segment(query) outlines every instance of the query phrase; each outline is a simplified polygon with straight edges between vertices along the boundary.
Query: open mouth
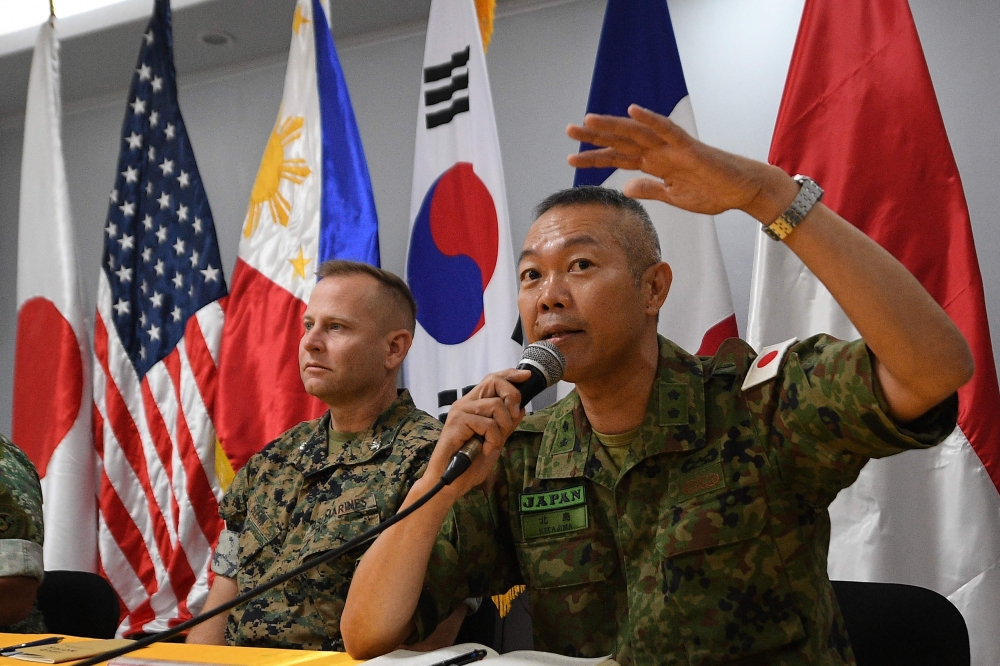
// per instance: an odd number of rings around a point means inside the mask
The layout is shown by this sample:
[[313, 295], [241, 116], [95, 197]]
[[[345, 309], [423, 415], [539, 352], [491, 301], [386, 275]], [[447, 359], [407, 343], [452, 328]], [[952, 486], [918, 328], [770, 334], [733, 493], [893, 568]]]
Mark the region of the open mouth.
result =
[[582, 330], [576, 329], [567, 329], [563, 330], [551, 331], [544, 334], [541, 339], [553, 342], [553, 343], [558, 345], [560, 342], [565, 340], [572, 336], [582, 333]]

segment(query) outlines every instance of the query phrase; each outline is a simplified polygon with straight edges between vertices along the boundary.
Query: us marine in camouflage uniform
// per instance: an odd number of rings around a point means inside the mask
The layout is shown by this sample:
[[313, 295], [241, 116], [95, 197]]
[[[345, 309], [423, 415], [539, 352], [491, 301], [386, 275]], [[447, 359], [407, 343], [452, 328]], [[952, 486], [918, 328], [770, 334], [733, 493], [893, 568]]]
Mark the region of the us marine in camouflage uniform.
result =
[[[454, 406], [426, 474], [406, 500], [420, 495], [437, 478], [453, 452], [475, 432], [486, 436], [483, 452], [467, 473], [426, 506], [377, 540], [356, 573], [343, 620], [345, 642], [354, 657], [382, 652], [413, 627], [425, 634], [464, 596], [523, 582], [527, 586], [536, 648], [585, 657], [612, 653], [621, 664], [854, 664], [854, 659], [826, 570], [830, 520], [827, 508], [839, 491], [853, 482], [868, 459], [936, 444], [953, 429], [957, 412], [956, 390], [972, 375], [971, 354], [961, 334], [903, 266], [829, 209], [818, 203], [785, 241], [836, 297], [865, 339], [846, 343], [821, 335], [758, 356], [740, 339], [726, 340], [713, 357], [692, 356], [656, 333], [657, 316], [672, 281], [648, 216], [636, 201], [604, 188], [579, 188], [555, 194], [541, 204], [520, 258], [519, 308], [529, 340], [549, 339], [563, 351], [575, 392], [546, 410], [523, 418], [512, 382], [526, 379], [522, 370], [493, 374]], [[739, 207], [768, 225], [797, 197], [799, 185], [782, 170], [700, 145], [665, 118], [633, 107], [634, 119], [588, 116], [585, 127], [570, 128], [573, 138], [609, 148], [571, 157], [574, 165], [641, 169], [658, 178], [631, 182], [625, 190], [706, 214]]]
[[43, 619], [34, 602], [38, 586], [43, 578], [43, 544], [44, 536], [41, 488], [36, 470], [26, 455], [6, 437], [0, 434], [0, 633], [42, 633], [46, 631]]
[[[326, 402], [331, 409], [323, 416], [290, 429], [255, 456], [238, 472], [219, 509], [227, 528], [222, 532], [212, 565], [216, 576], [205, 608], [210, 608], [290, 570], [310, 558], [334, 548], [394, 514], [415, 480], [422, 474], [441, 429], [438, 421], [415, 407], [407, 391], [397, 392], [397, 373], [413, 338], [415, 306], [406, 284], [390, 273], [354, 262], [333, 261], [322, 265], [304, 317], [304, 332], [299, 349], [300, 371], [306, 391]], [[191, 631], [187, 641], [253, 646], [343, 650], [338, 625], [355, 565], [365, 550], [361, 547], [288, 582]]]

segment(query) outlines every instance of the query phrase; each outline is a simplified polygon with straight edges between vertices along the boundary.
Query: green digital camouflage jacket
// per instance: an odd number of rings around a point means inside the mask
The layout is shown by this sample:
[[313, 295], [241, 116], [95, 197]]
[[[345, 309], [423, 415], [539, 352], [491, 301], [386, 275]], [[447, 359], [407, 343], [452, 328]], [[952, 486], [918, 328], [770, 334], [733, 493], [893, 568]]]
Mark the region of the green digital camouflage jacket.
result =
[[[44, 537], [41, 488], [37, 472], [27, 456], [4, 436], [0, 434], [0, 577], [15, 576], [31, 576], [41, 581], [43, 577], [43, 558], [42, 547]], [[15, 624], [0, 627], [1, 633], [44, 633], [46, 629], [40, 613], [36, 607], [27, 618]]]
[[[249, 460], [236, 476], [221, 505], [220, 514], [227, 524], [212, 564], [215, 572], [236, 579], [240, 594], [299, 565], [307, 559], [338, 546], [394, 514], [414, 482], [422, 475], [440, 433], [440, 422], [416, 408], [406, 391], [369, 428], [333, 454], [328, 449], [329, 414], [292, 428]], [[356, 563], [368, 546], [362, 546], [238, 607], [230, 613], [226, 633], [227, 643], [248, 646], [343, 650], [339, 623]]]
[[956, 426], [957, 400], [954, 396], [904, 429], [888, 416], [865, 344], [817, 336], [791, 346], [775, 379], [743, 391], [741, 387], [756, 354], [739, 339], [726, 340], [714, 357], [696, 357], [661, 337], [659, 366], [645, 420], [619, 473], [596, 439], [575, 392], [547, 409], [525, 418], [506, 444], [488, 494], [475, 490], [458, 503], [438, 535], [415, 620], [421, 635], [427, 635], [461, 598], [527, 584], [536, 649], [581, 656], [613, 655], [623, 665], [765, 664], [787, 666], [855, 664], [845, 629], [826, 571], [830, 532], [829, 503], [856, 479], [866, 460], [939, 443]]

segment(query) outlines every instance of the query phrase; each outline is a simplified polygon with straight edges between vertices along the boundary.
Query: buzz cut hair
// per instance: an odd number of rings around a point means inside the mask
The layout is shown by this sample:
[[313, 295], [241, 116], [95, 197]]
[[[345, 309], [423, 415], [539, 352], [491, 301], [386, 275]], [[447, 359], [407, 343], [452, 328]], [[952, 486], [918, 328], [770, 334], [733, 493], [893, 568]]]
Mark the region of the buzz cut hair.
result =
[[661, 251], [658, 235], [646, 210], [639, 201], [611, 188], [585, 185], [561, 190], [549, 195], [534, 208], [535, 220], [550, 210], [563, 207], [587, 205], [598, 205], [626, 213], [615, 217], [615, 223], [609, 227], [608, 231], [624, 251], [631, 272], [637, 284], [641, 281], [643, 273], [651, 266], [661, 261]]
[[366, 263], [346, 260], [329, 260], [321, 263], [316, 272], [317, 279], [358, 275], [366, 275], [376, 280], [381, 288], [392, 300], [392, 311], [400, 314], [405, 321], [405, 327], [411, 334], [415, 333], [416, 314], [417, 306], [411, 291], [407, 284], [398, 276], [390, 272]]

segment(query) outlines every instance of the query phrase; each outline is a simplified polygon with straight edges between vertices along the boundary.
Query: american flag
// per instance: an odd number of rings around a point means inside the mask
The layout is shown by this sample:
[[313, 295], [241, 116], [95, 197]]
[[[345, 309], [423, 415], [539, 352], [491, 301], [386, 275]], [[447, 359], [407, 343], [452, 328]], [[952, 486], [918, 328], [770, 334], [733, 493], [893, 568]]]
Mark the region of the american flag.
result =
[[169, 0], [157, 0], [152, 18], [144, 34], [125, 113], [117, 172], [109, 203], [95, 320], [94, 415], [95, 444], [103, 462], [100, 491], [100, 553], [102, 570], [120, 596], [126, 613], [118, 635], [162, 630], [181, 622], [202, 607], [207, 591], [210, 556], [221, 528], [217, 503], [221, 496], [214, 469], [216, 438], [212, 420], [218, 354], [223, 318], [219, 300], [227, 294], [212, 216], [178, 104], [173, 58]]

